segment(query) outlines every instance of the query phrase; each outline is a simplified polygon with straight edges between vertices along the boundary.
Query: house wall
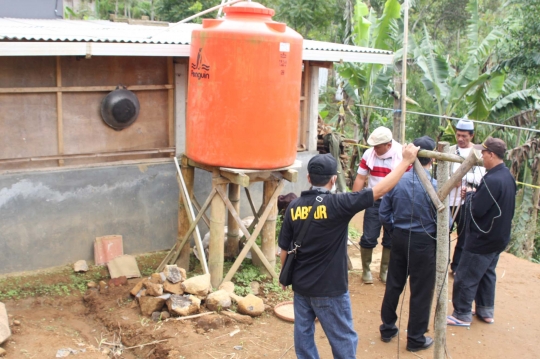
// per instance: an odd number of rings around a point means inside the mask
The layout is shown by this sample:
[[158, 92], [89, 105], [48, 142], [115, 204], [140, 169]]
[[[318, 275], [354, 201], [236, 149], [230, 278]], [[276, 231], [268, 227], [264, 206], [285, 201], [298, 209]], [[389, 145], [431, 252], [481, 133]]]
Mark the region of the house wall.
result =
[[[33, 270], [72, 263], [80, 259], [93, 261], [93, 244], [96, 236], [115, 234], [123, 235], [124, 253], [137, 254], [171, 248], [176, 241], [178, 226], [177, 222], [179, 190], [174, 163], [169, 159], [133, 164], [88, 167], [17, 173], [0, 175], [0, 274]], [[195, 196], [202, 204], [211, 190], [211, 174], [197, 169], [195, 175]], [[294, 192], [298, 194], [308, 186], [305, 167], [300, 170], [298, 183], [287, 183], [283, 193]], [[262, 198], [262, 183], [254, 183], [249, 187], [256, 206], [260, 206]], [[251, 215], [250, 207], [242, 190], [241, 197], [241, 216]], [[298, 159], [307, 164], [313, 153], [309, 152], [298, 152]], [[208, 231], [202, 220], [200, 230], [203, 235]]]
[[[100, 58], [84, 59], [47, 57], [37, 58], [0, 58], [0, 72], [13, 74], [0, 77], [0, 148], [0, 274], [32, 270], [67, 264], [80, 259], [93, 260], [93, 242], [97, 236], [116, 234], [124, 236], [124, 253], [135, 254], [168, 249], [176, 242], [179, 192], [174, 163], [169, 156], [157, 156], [69, 159], [40, 162], [39, 168], [33, 167], [35, 163], [13, 163], [1, 165], [1, 160], [33, 156], [142, 149], [152, 146], [177, 146], [176, 151], [180, 151], [185, 140], [182, 122], [185, 115], [185, 97], [187, 82], [182, 76], [181, 64], [176, 64], [176, 74], [172, 76], [172, 58], [144, 58], [144, 66], [137, 63], [137, 58]], [[60, 78], [62, 87], [110, 86], [119, 82], [130, 85], [159, 85], [175, 83], [175, 122], [171, 123], [171, 88], [136, 92], [141, 102], [141, 117], [127, 130], [117, 132], [104, 125], [98, 111], [100, 100], [107, 92], [99, 91], [18, 93], [2, 93], [2, 89], [20, 87], [58, 87], [58, 65], [62, 69]], [[297, 157], [303, 164], [296, 183], [287, 183], [283, 193], [294, 192], [298, 194], [308, 187], [306, 165], [315, 152], [309, 150], [298, 152]], [[211, 173], [196, 169], [195, 196], [202, 204], [211, 189]], [[310, 97], [317, 81], [312, 80], [306, 90], [306, 112], [318, 107]], [[262, 199], [262, 183], [255, 183], [249, 187], [257, 207]], [[313, 120], [316, 128], [316, 113], [311, 112], [303, 129], [307, 132], [306, 139], [313, 135]], [[251, 210], [242, 190], [241, 201], [241, 216], [251, 215]], [[58, 93], [60, 92], [62, 116], [58, 116]], [[59, 152], [59, 137], [64, 142], [63, 152]], [[206, 233], [207, 229], [201, 221], [201, 233]], [[57, 127], [61, 118], [62, 128]]]
[[63, 4], [64, 0], [51, 1], [37, 0], [0, 0], [0, 17], [35, 19], [48, 19], [63, 18]]

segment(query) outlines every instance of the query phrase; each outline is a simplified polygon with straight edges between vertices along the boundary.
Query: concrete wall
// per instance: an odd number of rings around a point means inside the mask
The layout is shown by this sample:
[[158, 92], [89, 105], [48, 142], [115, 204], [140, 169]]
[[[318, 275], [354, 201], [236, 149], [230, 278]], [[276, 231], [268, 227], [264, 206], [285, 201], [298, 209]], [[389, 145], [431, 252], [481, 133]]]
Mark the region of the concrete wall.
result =
[[48, 19], [63, 18], [63, 0], [0, 0], [0, 17], [20, 18], [31, 19]]
[[[80, 259], [93, 260], [93, 242], [98, 235], [122, 234], [125, 254], [136, 254], [172, 248], [177, 236], [177, 213], [179, 191], [174, 163], [170, 161], [152, 164], [126, 165], [6, 174], [0, 176], [0, 274], [38, 269], [67, 264]], [[288, 183], [282, 193], [294, 192], [298, 194], [308, 188], [305, 166], [314, 153], [300, 152], [297, 158], [303, 162], [303, 168], [299, 170], [299, 182], [292, 184]], [[200, 203], [204, 202], [211, 188], [211, 176], [208, 172], [196, 170], [195, 195]], [[250, 189], [257, 207], [262, 198], [262, 183], [255, 183]], [[241, 216], [251, 215], [251, 210], [242, 191]], [[207, 230], [201, 220], [201, 233], [205, 234]]]

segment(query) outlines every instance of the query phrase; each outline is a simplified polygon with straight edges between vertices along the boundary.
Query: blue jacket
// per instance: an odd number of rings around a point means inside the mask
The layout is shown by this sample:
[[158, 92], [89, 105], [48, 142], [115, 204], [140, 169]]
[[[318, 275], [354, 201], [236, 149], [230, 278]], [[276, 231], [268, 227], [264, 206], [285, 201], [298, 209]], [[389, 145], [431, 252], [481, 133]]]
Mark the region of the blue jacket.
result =
[[[398, 228], [415, 232], [434, 234], [437, 228], [436, 221], [436, 211], [429, 197], [423, 187], [413, 168], [411, 171], [405, 173], [395, 187], [383, 197], [379, 210], [379, 214], [380, 220], [384, 227], [391, 232], [394, 228]], [[426, 172], [436, 190], [437, 183], [436, 180], [431, 179], [429, 172]]]

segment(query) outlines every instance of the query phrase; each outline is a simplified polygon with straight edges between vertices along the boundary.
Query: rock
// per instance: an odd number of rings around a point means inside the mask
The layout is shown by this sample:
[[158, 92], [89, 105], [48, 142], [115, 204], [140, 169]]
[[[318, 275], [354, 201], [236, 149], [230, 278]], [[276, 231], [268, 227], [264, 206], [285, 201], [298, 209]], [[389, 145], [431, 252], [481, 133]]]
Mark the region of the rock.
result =
[[212, 311], [219, 311], [229, 309], [232, 303], [228, 292], [222, 289], [212, 293], [208, 295], [205, 301], [207, 308]]
[[162, 284], [162, 278], [160, 273], [153, 273], [150, 278], [149, 281], [156, 284]]
[[232, 321], [230, 318], [217, 315], [214, 315], [206, 315], [197, 319], [196, 322], [198, 328], [203, 328], [206, 332], [212, 329], [214, 330], [225, 327], [225, 326], [229, 325]]
[[232, 293], [233, 295], [235, 288], [235, 286], [233, 282], [227, 281], [228, 282], [223, 282], [219, 287], [218, 289], [220, 290], [224, 290], [230, 294]]
[[193, 294], [200, 298], [204, 298], [209, 292], [211, 288], [210, 274], [206, 274], [204, 275], [196, 276], [188, 279], [182, 282], [182, 288], [184, 292], [188, 293]]
[[185, 269], [180, 267], [178, 267], [179, 270], [182, 277], [182, 281], [183, 281], [187, 279], [187, 273]]
[[107, 283], [103, 281], [100, 281], [99, 284], [99, 289], [100, 293], [104, 293], [108, 288]]
[[265, 304], [264, 303], [265, 311], [268, 312], [273, 312], [273, 307], [271, 305]]
[[238, 323], [250, 325], [253, 324], [253, 318], [247, 315], [242, 315], [234, 312], [226, 311], [221, 311], [220, 314], [230, 318], [238, 322]]
[[161, 312], [157, 311], [152, 313], [151, 318], [153, 321], [158, 322], [161, 320]]
[[167, 280], [174, 284], [186, 279], [187, 278], [183, 277], [179, 269], [176, 265], [166, 265], [164, 270], [164, 274], [165, 274]]
[[11, 331], [9, 325], [9, 319], [8, 317], [6, 308], [4, 303], [0, 302], [0, 344], [1, 344], [8, 339], [11, 335]]
[[180, 295], [184, 293], [180, 282], [174, 284], [166, 280], [163, 284], [163, 288], [164, 292], [173, 293], [171, 294], [176, 294]]
[[149, 296], [159, 296], [163, 295], [163, 285], [161, 284], [157, 284], [150, 281], [149, 281], [144, 284], [144, 285], [146, 288], [146, 295]]
[[21, 324], [22, 323], [18, 320], [14, 320], [13, 323], [14, 326], [20, 326]]
[[185, 316], [199, 312], [201, 301], [196, 296], [190, 295], [171, 295], [170, 299], [166, 301], [169, 312], [174, 313], [181, 316]]
[[161, 311], [161, 310], [165, 304], [166, 301], [163, 299], [150, 296], [144, 296], [139, 298], [139, 303], [142, 314], [146, 316], [151, 316], [153, 312]]
[[90, 288], [97, 288], [98, 284], [93, 281], [91, 281], [87, 283], [87, 287]]
[[176, 359], [180, 357], [180, 352], [175, 350], [171, 350], [170, 352], [169, 350], [168, 357], [166, 358], [172, 359]]
[[110, 287], [119, 286], [123, 286], [128, 284], [127, 278], [126, 276], [122, 276], [120, 277], [114, 278], [109, 281], [109, 285]]
[[246, 297], [242, 298], [240, 297], [237, 301], [237, 308], [239, 313], [249, 315], [253, 317], [260, 316], [264, 312], [265, 308], [263, 300], [261, 298], [257, 297], [252, 294], [248, 294]]
[[167, 311], [163, 311], [162, 310], [161, 315], [162, 320], [169, 319], [171, 316], [169, 312]]
[[73, 267], [75, 272], [87, 272], [89, 268], [87, 262], [84, 260], [80, 260], [76, 262], [75, 262]]
[[149, 280], [146, 278], [144, 279], [143, 279], [136, 284], [130, 292], [131, 295], [136, 296], [143, 287], [144, 283], [145, 283]]
[[0, 347], [0, 357], [2, 357], [6, 355], [7, 353], [7, 351]]
[[250, 288], [253, 294], [255, 295], [259, 295], [260, 289], [260, 284], [258, 282], [254, 281], [253, 280], [250, 284]]
[[146, 289], [142, 289], [141, 292], [140, 290], [136, 297], [138, 298], [146, 296]]

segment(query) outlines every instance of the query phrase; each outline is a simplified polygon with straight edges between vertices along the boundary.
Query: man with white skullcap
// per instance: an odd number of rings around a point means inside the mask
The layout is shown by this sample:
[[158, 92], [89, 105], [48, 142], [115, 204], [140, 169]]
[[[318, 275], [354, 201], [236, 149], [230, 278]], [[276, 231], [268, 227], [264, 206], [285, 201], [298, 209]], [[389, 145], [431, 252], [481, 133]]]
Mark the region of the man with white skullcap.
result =
[[[462, 187], [477, 187], [485, 173], [485, 168], [480, 166], [473, 166], [471, 170], [463, 177], [462, 182], [458, 183], [455, 189], [450, 192], [449, 197], [449, 205], [451, 218], [455, 218], [454, 222], [457, 228], [457, 242], [454, 251], [451, 267], [452, 275], [456, 272], [465, 243], [465, 233], [466, 213], [464, 210], [460, 210], [461, 206], [464, 202], [461, 196], [461, 191]], [[474, 137], [474, 124], [466, 116], [459, 121], [456, 127], [456, 137], [457, 145], [450, 146], [450, 153], [459, 155], [464, 158], [468, 157], [473, 147], [472, 141]], [[460, 167], [460, 163], [452, 163], [452, 174]]]
[[[402, 160], [402, 145], [392, 139], [392, 133], [390, 129], [381, 126], [374, 130], [369, 137], [367, 141], [369, 145], [373, 147], [365, 151], [358, 168], [358, 172], [353, 187], [353, 193], [363, 189], [367, 178], [368, 184], [367, 188], [372, 188], [379, 183], [394, 169], [397, 167]], [[364, 213], [363, 230], [363, 234], [360, 241], [362, 266], [363, 270], [362, 278], [364, 283], [368, 284], [372, 284], [373, 280], [370, 268], [372, 258], [373, 248], [377, 245], [381, 230], [382, 225], [379, 218], [379, 208], [381, 199], [374, 202], [373, 206], [366, 209]], [[391, 249], [391, 234], [384, 228], [382, 241], [383, 249], [380, 267], [380, 280], [386, 284], [386, 280]]]

